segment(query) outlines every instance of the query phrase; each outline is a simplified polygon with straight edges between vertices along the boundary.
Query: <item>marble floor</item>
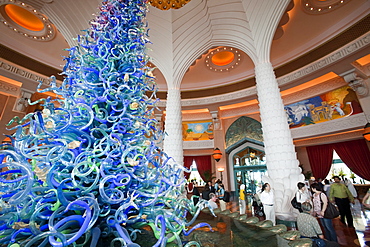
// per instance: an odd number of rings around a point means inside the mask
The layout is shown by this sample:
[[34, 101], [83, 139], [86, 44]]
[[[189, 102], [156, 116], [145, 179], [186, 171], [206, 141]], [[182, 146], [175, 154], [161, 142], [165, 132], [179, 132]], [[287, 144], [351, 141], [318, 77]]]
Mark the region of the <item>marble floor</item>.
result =
[[[359, 202], [352, 207], [352, 212], [354, 220], [354, 228], [349, 228], [341, 223], [339, 218], [334, 219], [333, 222], [338, 238], [339, 244], [344, 247], [359, 247], [357, 246], [363, 247], [370, 246], [370, 210], [366, 210], [366, 211], [362, 209]], [[239, 206], [237, 202], [232, 201], [228, 203], [227, 207], [231, 212], [235, 212], [239, 210]], [[250, 204], [247, 207], [247, 212], [248, 216], [253, 216]]]

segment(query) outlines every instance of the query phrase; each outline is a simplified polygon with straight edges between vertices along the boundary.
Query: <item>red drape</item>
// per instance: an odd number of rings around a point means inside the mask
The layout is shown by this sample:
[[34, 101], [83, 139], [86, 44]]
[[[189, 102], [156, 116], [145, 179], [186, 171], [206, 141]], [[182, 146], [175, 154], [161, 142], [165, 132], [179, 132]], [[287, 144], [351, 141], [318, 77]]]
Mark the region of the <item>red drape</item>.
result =
[[210, 179], [206, 177], [205, 174], [206, 173], [212, 174], [211, 158], [210, 154], [209, 156], [194, 156], [194, 159], [196, 163], [197, 167], [197, 169], [202, 179], [205, 181], [209, 180]]
[[337, 143], [333, 144], [334, 149], [343, 162], [356, 174], [362, 178], [366, 180], [370, 180], [370, 152], [365, 140], [363, 139], [359, 139], [357, 140], [349, 141]]
[[316, 179], [320, 178], [324, 179], [326, 177], [330, 170], [332, 164], [333, 156], [333, 148], [332, 144], [327, 144], [323, 145], [311, 146], [306, 148], [309, 160], [311, 166], [312, 174]]
[[[184, 156], [184, 168], [185, 166], [188, 170], [192, 164], [192, 163], [194, 159], [194, 157], [192, 156]], [[190, 177], [190, 173], [184, 172], [184, 176], [186, 180]]]

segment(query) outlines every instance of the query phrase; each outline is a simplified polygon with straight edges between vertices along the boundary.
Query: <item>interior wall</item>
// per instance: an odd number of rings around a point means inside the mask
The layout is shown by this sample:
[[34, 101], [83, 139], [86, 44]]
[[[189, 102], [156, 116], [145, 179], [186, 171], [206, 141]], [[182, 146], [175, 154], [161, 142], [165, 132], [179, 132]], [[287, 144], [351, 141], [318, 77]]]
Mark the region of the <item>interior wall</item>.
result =
[[[6, 126], [10, 121], [13, 117], [18, 116], [21, 120], [25, 115], [26, 114], [19, 112], [12, 111], [17, 99], [17, 98], [13, 96], [8, 95], [0, 94], [1, 95], [0, 100], [1, 98], [0, 107], [0, 134], [1, 132], [0, 140], [7, 138], [3, 135], [10, 135], [14, 133], [14, 130], [9, 131]], [[15, 124], [11, 125], [14, 126], [14, 125]]]
[[298, 161], [299, 159], [299, 164], [302, 165], [302, 169], [304, 173], [308, 171], [311, 171], [311, 168], [308, 156], [306, 149], [306, 147], [297, 147], [295, 148], [296, 152]]

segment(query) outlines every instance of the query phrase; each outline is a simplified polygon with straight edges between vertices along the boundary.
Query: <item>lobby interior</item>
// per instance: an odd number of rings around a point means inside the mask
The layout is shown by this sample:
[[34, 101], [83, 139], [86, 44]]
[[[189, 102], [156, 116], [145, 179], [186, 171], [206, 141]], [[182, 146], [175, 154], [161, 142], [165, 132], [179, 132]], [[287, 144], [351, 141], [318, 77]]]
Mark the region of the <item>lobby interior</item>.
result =
[[[279, 0], [272, 3], [268, 0], [199, 0], [165, 1], [152, 0], [147, 15], [150, 43], [148, 52], [158, 88], [157, 95], [160, 100], [155, 117], [172, 140], [163, 149], [182, 163], [182, 157], [193, 157], [212, 156], [217, 147], [223, 156], [218, 162], [211, 158], [211, 173], [218, 178], [222, 176], [226, 189], [237, 194], [239, 177], [250, 180], [252, 175], [250, 163], [256, 152], [260, 155], [261, 166], [268, 172], [265, 155], [270, 156], [263, 141], [266, 136], [264, 122], [272, 124], [274, 120], [262, 120], [260, 109], [262, 101], [258, 92], [255, 66], [260, 62], [268, 62], [272, 65], [290, 129], [289, 135], [302, 171], [314, 171], [307, 148], [364, 139], [364, 126], [370, 122], [370, 45], [370, 5], [368, 0]], [[13, 132], [6, 129], [6, 124], [15, 116], [22, 118], [28, 113], [39, 109], [40, 105], [30, 105], [26, 102], [57, 95], [36, 92], [40, 80], [46, 88], [50, 85], [50, 76], [54, 75], [60, 84], [63, 80], [62, 72], [65, 62], [62, 56], [68, 56], [67, 49], [77, 44], [76, 38], [89, 24], [100, 4], [99, 0], [62, 1], [48, 0], [5, 0], [0, 3], [0, 126], [0, 133], [9, 135]], [[342, 246], [359, 246], [370, 240], [368, 219], [364, 213], [360, 213], [361, 231], [342, 230], [337, 223], [338, 231], [344, 231]], [[190, 125], [201, 126], [212, 124], [211, 131], [190, 131]], [[267, 136], [278, 146], [280, 136]], [[238, 211], [237, 203], [233, 202], [229, 205], [231, 211]], [[179, 97], [167, 104], [173, 97], [172, 91], [178, 93]], [[168, 108], [174, 102], [178, 102], [177, 108]], [[176, 110], [175, 120], [168, 114]], [[240, 124], [248, 124], [251, 128], [240, 128]], [[176, 122], [174, 131], [168, 121]], [[284, 159], [285, 151], [279, 154], [280, 159]], [[352, 92], [351, 100], [344, 100]], [[273, 105], [271, 115], [277, 109]], [[369, 153], [370, 142], [366, 141]]]

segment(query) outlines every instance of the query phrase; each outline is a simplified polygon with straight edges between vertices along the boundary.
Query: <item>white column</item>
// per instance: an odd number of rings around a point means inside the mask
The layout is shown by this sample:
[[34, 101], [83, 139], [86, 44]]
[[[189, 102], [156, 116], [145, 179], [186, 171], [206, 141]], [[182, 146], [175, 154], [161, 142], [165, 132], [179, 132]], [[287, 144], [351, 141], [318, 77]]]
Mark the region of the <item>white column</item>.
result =
[[305, 180], [298, 163], [295, 150], [282, 100], [274, 72], [271, 63], [266, 62], [264, 63], [256, 64], [255, 70], [257, 86], [257, 90], [265, 148], [267, 170], [269, 176], [265, 178], [266, 182], [270, 183], [275, 192], [275, 209], [277, 217], [283, 219], [289, 217], [292, 208], [290, 202], [294, 193], [297, 189], [297, 182]]
[[168, 156], [173, 158], [177, 164], [183, 165], [183, 149], [182, 126], [181, 101], [181, 94], [180, 89], [176, 88], [169, 88], [167, 92], [166, 114], [165, 121], [165, 129], [164, 150], [168, 155]]

